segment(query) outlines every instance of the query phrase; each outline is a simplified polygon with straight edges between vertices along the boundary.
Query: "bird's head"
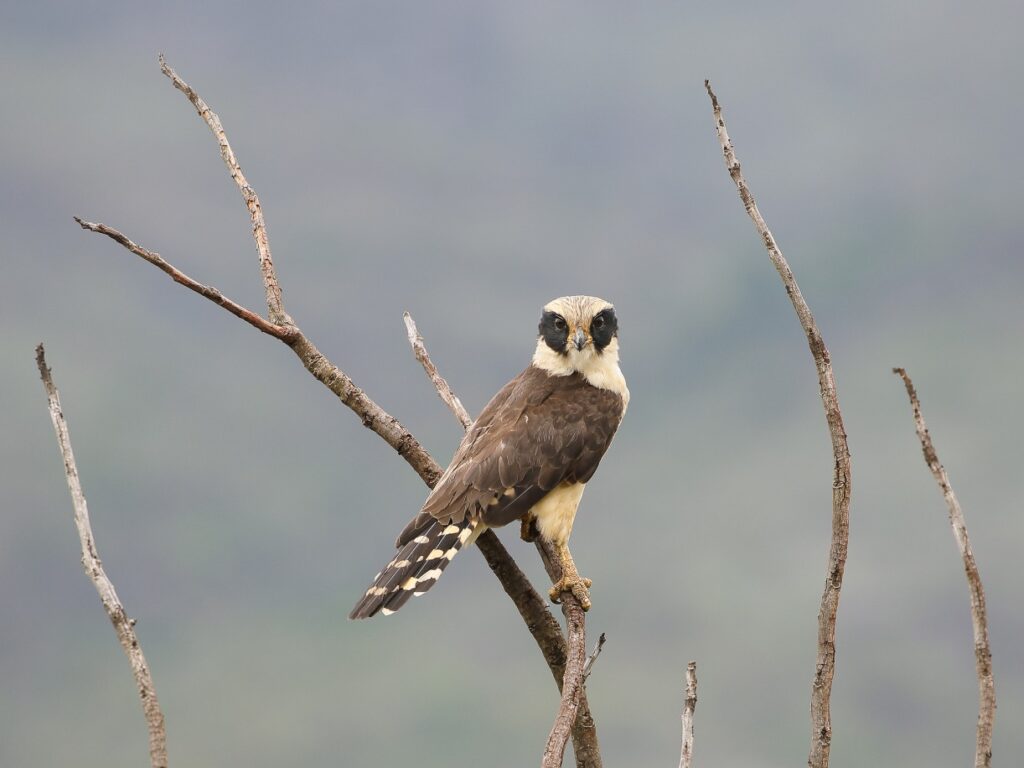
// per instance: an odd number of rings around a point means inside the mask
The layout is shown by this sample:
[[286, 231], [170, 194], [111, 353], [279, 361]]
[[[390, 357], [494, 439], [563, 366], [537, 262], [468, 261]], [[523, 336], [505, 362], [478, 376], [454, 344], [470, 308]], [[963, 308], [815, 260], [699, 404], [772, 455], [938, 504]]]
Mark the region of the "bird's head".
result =
[[543, 367], [583, 371], [605, 356], [617, 360], [618, 339], [618, 322], [613, 306], [605, 300], [589, 296], [568, 296], [555, 299], [544, 306], [538, 330], [539, 338], [535, 362], [540, 362], [539, 358], [545, 358]]

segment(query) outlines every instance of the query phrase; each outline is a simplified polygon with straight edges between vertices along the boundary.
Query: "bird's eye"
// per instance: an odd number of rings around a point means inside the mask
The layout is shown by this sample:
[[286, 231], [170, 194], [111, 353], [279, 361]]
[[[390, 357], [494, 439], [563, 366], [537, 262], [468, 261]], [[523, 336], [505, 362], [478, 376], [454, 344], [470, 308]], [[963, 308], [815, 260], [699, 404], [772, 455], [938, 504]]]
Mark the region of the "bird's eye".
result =
[[599, 315], [592, 321], [593, 327], [597, 328], [601, 328], [605, 325], [605, 320], [603, 316]]
[[566, 329], [566, 323], [564, 319], [560, 317], [556, 317], [553, 322], [555, 328], [560, 331]]

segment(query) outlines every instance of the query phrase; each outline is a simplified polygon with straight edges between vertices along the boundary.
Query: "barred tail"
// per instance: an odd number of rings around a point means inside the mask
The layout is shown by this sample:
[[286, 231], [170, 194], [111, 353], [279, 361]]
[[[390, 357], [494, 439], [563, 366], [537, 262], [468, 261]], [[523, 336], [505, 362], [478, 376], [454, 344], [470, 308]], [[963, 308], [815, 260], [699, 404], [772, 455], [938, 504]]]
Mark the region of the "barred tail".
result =
[[379, 612], [388, 615], [394, 613], [412, 597], [422, 595], [434, 585], [447, 565], [467, 542], [475, 540], [477, 522], [469, 519], [446, 525], [431, 518], [419, 530], [409, 531], [416, 534], [403, 543], [394, 558], [383, 568], [349, 615], [349, 619], [360, 619], [372, 617]]

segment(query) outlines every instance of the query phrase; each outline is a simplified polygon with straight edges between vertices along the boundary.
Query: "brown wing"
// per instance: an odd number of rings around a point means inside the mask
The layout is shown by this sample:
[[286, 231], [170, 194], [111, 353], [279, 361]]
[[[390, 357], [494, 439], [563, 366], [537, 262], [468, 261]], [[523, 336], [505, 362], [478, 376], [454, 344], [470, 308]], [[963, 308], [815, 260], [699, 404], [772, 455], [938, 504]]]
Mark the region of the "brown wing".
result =
[[503, 525], [521, 516], [561, 482], [587, 482], [594, 473], [621, 420], [624, 405], [618, 394], [591, 386], [581, 375], [551, 376], [532, 365], [503, 388], [487, 405], [464, 439], [450, 465], [416, 517], [400, 535], [397, 546], [402, 546], [435, 520], [447, 524], [478, 517], [491, 526]]

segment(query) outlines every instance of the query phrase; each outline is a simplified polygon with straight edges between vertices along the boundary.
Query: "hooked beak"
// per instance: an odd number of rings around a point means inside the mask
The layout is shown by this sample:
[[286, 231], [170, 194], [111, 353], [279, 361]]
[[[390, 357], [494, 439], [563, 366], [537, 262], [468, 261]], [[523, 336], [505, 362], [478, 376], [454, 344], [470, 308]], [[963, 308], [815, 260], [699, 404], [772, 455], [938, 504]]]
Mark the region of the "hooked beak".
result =
[[586, 336], [582, 328], [577, 328], [573, 337], [573, 342], [576, 349], [578, 351], [582, 350], [586, 343]]

